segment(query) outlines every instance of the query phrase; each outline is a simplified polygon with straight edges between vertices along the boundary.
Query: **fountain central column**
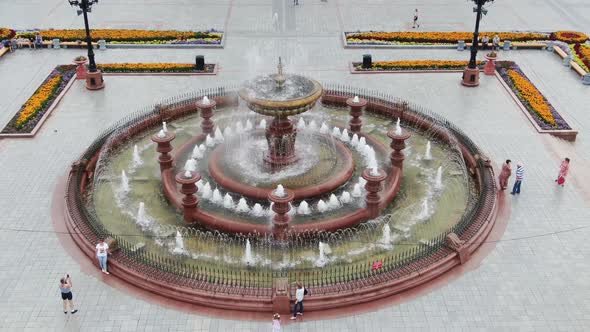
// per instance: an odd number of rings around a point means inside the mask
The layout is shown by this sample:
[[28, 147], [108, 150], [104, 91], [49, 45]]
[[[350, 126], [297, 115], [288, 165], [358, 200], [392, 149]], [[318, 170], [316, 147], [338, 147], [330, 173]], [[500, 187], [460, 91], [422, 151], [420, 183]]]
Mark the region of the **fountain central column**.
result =
[[287, 165], [293, 163], [298, 159], [295, 153], [295, 144], [297, 132], [292, 122], [285, 116], [276, 116], [266, 130], [266, 138], [269, 149], [267, 154], [264, 159], [268, 163], [273, 167], [277, 167]]

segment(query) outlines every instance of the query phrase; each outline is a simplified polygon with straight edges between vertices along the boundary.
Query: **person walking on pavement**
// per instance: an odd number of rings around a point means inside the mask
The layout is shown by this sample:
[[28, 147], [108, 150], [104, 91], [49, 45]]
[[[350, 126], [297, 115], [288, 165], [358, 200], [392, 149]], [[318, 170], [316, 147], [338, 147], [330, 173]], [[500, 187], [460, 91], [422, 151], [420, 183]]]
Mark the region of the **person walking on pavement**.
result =
[[518, 194], [520, 194], [521, 186], [521, 184], [524, 178], [524, 167], [521, 161], [517, 163], [516, 176], [516, 180], [513, 187], [511, 194], [513, 195]]
[[61, 277], [59, 287], [61, 293], [61, 297], [63, 301], [63, 308], [64, 314], [68, 314], [68, 303], [72, 315], [79, 311], [76, 309], [74, 309], [73, 296], [71, 289], [72, 287], [72, 281], [68, 273], [65, 279]]
[[418, 9], [415, 9], [415, 11], [413, 19], [413, 24], [412, 28], [416, 28], [417, 27], [419, 28], [420, 26], [418, 22]]
[[104, 239], [101, 239], [100, 243], [96, 245], [96, 253], [99, 263], [101, 269], [103, 273], [108, 274], [106, 275], [110, 274], [107, 270], [107, 265], [108, 253], [109, 245], [105, 243]]
[[303, 306], [303, 302], [305, 293], [305, 289], [300, 282], [297, 282], [296, 299], [294, 306], [293, 316], [289, 319], [293, 320], [297, 319], [297, 315], [303, 315], [303, 310], [304, 310]]
[[299, 5], [298, 0], [293, 0], [293, 4], [295, 5]]
[[565, 160], [561, 162], [560, 167], [560, 168], [557, 179], [554, 181], [559, 185], [564, 186], [566, 176], [568, 175], [569, 171], [570, 160], [569, 158], [565, 158]]
[[508, 180], [511, 175], [511, 160], [508, 159], [502, 166], [501, 172], [499, 176], [499, 182], [501, 190], [505, 190], [506, 189], [508, 184]]

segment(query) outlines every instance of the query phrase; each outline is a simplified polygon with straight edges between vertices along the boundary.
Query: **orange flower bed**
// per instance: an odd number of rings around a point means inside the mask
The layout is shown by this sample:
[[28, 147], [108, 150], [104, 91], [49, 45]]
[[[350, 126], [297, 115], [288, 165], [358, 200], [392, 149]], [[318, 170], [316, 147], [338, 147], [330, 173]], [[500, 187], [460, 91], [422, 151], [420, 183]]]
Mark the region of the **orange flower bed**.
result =
[[551, 40], [557, 40], [572, 44], [573, 43], [583, 43], [589, 39], [589, 37], [585, 34], [580, 32], [574, 31], [557, 31], [553, 33], [552, 33], [550, 37]]
[[61, 74], [55, 76], [49, 80], [37, 90], [34, 94], [23, 106], [20, 112], [16, 121], [16, 127], [21, 128], [25, 124], [39, 112], [55, 94], [59, 87], [62, 81], [63, 77]]
[[554, 126], [556, 122], [546, 100], [534, 85], [528, 80], [522, 76], [517, 71], [510, 69], [508, 73], [510, 79], [513, 83], [516, 89], [518, 94], [525, 102], [529, 106], [531, 110], [538, 114], [543, 121]]
[[[370, 32], [346, 33], [346, 40], [368, 40], [392, 42], [423, 43], [455, 43], [460, 40], [469, 41], [473, 39], [473, 32], [411, 32]], [[497, 34], [501, 40], [522, 41], [547, 40], [548, 34], [536, 33], [502, 32], [480, 32], [480, 36], [488, 36], [491, 38]]]
[[15, 33], [15, 31], [11, 29], [5, 28], [0, 28], [0, 41], [6, 39], [11, 39], [14, 37]]
[[[144, 30], [122, 29], [92, 29], [91, 36], [93, 41], [97, 41], [102, 39], [108, 42], [116, 41], [123, 42], [156, 41], [164, 41], [185, 40], [197, 38], [206, 38], [221, 39], [222, 32], [203, 32], [187, 31], [165, 30]], [[83, 41], [86, 39], [85, 30], [79, 29], [60, 29], [56, 30], [41, 30], [40, 33], [44, 39], [59, 39], [62, 41]], [[31, 32], [26, 32], [22, 34], [25, 37], [32, 34]]]
[[195, 64], [169, 63], [116, 63], [112, 64], [101, 64], [97, 65], [99, 69], [103, 70], [105, 72], [192, 72], [196, 71]]
[[578, 59], [574, 59], [577, 60], [579, 59], [579, 62], [577, 61], [582, 67], [583, 68], [588, 72], [590, 72], [590, 47], [589, 45], [581, 44], [575, 44], [574, 47], [570, 46], [573, 51], [575, 55]]

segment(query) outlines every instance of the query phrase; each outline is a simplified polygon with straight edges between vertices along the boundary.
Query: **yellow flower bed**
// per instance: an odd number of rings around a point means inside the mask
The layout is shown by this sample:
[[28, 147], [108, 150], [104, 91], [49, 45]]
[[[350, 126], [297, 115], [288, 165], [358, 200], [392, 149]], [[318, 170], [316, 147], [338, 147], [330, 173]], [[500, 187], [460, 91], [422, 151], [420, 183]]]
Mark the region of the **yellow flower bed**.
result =
[[[169, 41], [176, 40], [184, 40], [198, 38], [208, 38], [221, 39], [222, 32], [203, 32], [187, 31], [165, 30], [144, 30], [122, 29], [92, 29], [91, 36], [93, 41], [97, 41], [103, 39], [108, 42], [113, 41], [129, 41], [127, 42], [138, 41], [167, 40]], [[62, 41], [82, 41], [86, 40], [85, 30], [81, 29], [60, 29], [56, 30], [41, 30], [40, 33], [44, 39], [59, 39]]]
[[5, 28], [0, 28], [0, 41], [6, 39], [10, 39], [15, 35], [15, 31], [11, 29]]
[[508, 70], [508, 74], [518, 93], [529, 105], [533, 111], [539, 115], [544, 122], [554, 125], [556, 124], [555, 120], [547, 103], [541, 94], [533, 84], [513, 69]]
[[[380, 61], [372, 63], [372, 69], [439, 69], [450, 69], [461, 68], [465, 67], [468, 63], [468, 61], [444, 60], [401, 60], [399, 61]], [[481, 64], [481, 61], [477, 63]]]
[[58, 89], [62, 81], [62, 76], [63, 75], [59, 74], [54, 77], [48, 81], [36, 91], [34, 95], [24, 104], [16, 121], [16, 127], [21, 128], [25, 124], [46, 105], [49, 100], [53, 97], [55, 93]]
[[111, 64], [100, 64], [96, 66], [106, 72], [189, 72], [197, 70], [194, 64], [170, 63], [115, 63]]
[[[349, 33], [346, 36], [348, 40], [354, 39], [361, 40], [384, 41], [389, 42], [408, 42], [431, 43], [455, 43], [460, 40], [469, 41], [473, 39], [473, 32], [415, 32], [411, 31], [407, 32], [401, 31], [399, 32], [371, 32]], [[481, 37], [488, 35], [491, 39], [497, 34], [501, 40], [520, 41], [547, 40], [548, 34], [535, 33], [501, 32], [479, 32]]]

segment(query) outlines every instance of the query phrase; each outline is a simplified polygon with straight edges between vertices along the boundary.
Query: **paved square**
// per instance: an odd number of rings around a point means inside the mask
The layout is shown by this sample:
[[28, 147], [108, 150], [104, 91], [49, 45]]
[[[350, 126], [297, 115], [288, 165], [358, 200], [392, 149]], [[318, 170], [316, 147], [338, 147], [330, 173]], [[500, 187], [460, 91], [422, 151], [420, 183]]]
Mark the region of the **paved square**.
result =
[[[105, 77], [106, 89], [89, 93], [80, 80], [75, 83], [38, 134], [32, 139], [0, 139], [0, 331], [271, 331], [271, 322], [237, 320], [185, 311], [130, 294], [117, 282], [104, 277], [88, 260], [62, 246], [51, 220], [51, 206], [56, 183], [67, 174], [70, 164], [102, 130], [133, 111], [164, 98], [197, 89], [240, 82], [259, 72], [274, 71], [277, 56], [285, 57], [288, 71], [303, 73], [324, 82], [336, 82], [383, 91], [413, 101], [443, 115], [464, 130], [498, 165], [506, 158], [525, 161], [528, 174], [520, 197], [506, 197], [512, 209], [506, 231], [479, 266], [471, 266], [465, 273], [418, 296], [368, 312], [346, 316], [312, 319], [282, 326], [284, 331], [459, 331], [586, 331], [590, 329], [590, 224], [590, 115], [590, 87], [581, 84], [578, 76], [564, 66], [556, 55], [541, 50], [500, 52], [500, 58], [516, 61], [535, 85], [579, 133], [576, 142], [571, 143], [537, 133], [495, 78], [483, 76], [479, 88], [467, 89], [459, 85], [460, 73], [352, 75], [348, 72], [347, 62], [360, 60], [363, 53], [371, 53], [375, 60], [414, 59], [468, 59], [468, 51], [417, 49], [343, 49], [340, 33], [355, 30], [409, 30], [413, 8], [420, 8], [424, 31], [473, 29], [472, 3], [459, 1], [422, 0], [412, 3], [404, 1], [301, 1], [297, 8], [288, 1], [125, 1], [103, 1], [96, 5], [90, 17], [91, 26], [100, 28], [188, 29], [207, 28], [226, 29], [227, 36], [225, 49], [110, 49], [96, 52], [97, 62], [193, 62], [195, 54], [205, 54], [207, 62], [219, 62], [221, 69], [218, 76]], [[568, 29], [590, 32], [590, 2], [557, 0], [495, 1], [482, 23], [482, 30], [547, 30]], [[4, 126], [56, 65], [68, 63], [83, 51], [67, 49], [31, 51], [25, 48], [0, 59], [0, 126]], [[3, 26], [21, 28], [81, 28], [82, 21], [64, 0], [32, 2], [2, 0], [0, 4], [0, 21]], [[74, 277], [75, 302], [81, 311], [75, 315], [63, 315], [56, 283], [65, 271]], [[565, 188], [554, 187], [553, 181], [560, 160], [567, 155], [572, 159], [572, 171]], [[272, 27], [273, 12], [280, 16], [280, 32]]]

